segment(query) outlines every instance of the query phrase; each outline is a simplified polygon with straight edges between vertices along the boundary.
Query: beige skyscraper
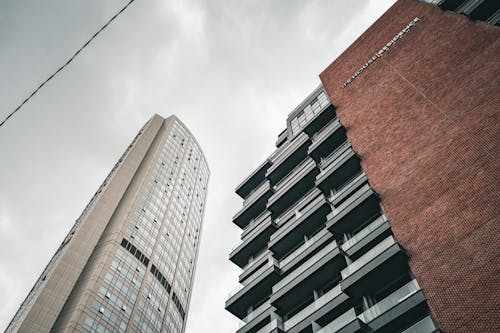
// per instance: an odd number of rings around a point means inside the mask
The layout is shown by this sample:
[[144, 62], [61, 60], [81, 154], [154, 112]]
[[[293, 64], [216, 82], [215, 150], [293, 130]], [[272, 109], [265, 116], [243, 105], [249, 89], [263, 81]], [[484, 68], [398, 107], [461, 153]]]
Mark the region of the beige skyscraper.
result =
[[208, 167], [200, 146], [187, 128], [174, 115], [165, 119], [156, 114], [143, 127], [114, 167], [74, 225], [37, 281], [7, 328], [7, 332], [178, 332], [184, 332], [197, 257], [209, 174]]

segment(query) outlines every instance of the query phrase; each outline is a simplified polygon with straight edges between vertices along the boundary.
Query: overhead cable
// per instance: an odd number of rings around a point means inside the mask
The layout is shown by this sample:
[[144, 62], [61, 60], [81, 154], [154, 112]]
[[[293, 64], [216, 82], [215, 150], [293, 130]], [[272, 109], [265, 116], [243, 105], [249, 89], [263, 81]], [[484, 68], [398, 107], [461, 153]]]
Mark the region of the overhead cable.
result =
[[33, 90], [14, 110], [8, 114], [4, 120], [0, 123], [0, 127], [2, 126], [31, 99], [35, 95], [36, 95], [41, 88], [51, 80], [77, 57], [95, 38], [104, 30], [121, 14], [136, 0], [129, 0], [129, 2], [122, 8], [102, 26], [99, 30], [80, 47], [69, 59], [46, 79]]

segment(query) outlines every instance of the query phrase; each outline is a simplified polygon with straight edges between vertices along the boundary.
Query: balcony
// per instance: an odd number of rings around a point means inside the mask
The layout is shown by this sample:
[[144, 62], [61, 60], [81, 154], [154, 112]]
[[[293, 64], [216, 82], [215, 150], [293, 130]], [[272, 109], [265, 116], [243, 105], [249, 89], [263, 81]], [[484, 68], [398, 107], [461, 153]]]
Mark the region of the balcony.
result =
[[439, 333], [441, 332], [437, 325], [434, 322], [430, 316], [427, 316], [410, 327], [402, 332], [403, 333]]
[[318, 113], [304, 126], [303, 131], [311, 136], [317, 132], [329, 122], [336, 117], [334, 105], [330, 104], [322, 107], [322, 111]]
[[389, 332], [399, 331], [409, 323], [421, 318], [421, 314], [426, 311], [425, 300], [423, 293], [415, 279], [405, 285], [363, 312], [359, 317], [369, 328], [375, 331], [383, 330]]
[[245, 285], [246, 283], [246, 279], [251, 276], [252, 276], [254, 272], [263, 266], [268, 262], [270, 256], [272, 255], [268, 249], [264, 249], [243, 267], [243, 271], [240, 275], [239, 278], [239, 282]]
[[377, 218], [372, 222], [365, 227], [351, 238], [345, 241], [341, 246], [342, 251], [352, 260], [356, 260], [359, 256], [365, 252], [365, 249], [373, 247], [373, 245], [379, 242], [383, 239], [390, 235], [391, 231], [390, 225], [385, 216], [383, 215]]
[[333, 233], [339, 235], [346, 233], [351, 233], [368, 222], [375, 215], [380, 214], [380, 209], [378, 197], [368, 184], [365, 184], [336, 207], [334, 207], [331, 213], [327, 217], [326, 227]]
[[248, 207], [254, 204], [258, 201], [262, 199], [262, 196], [270, 191], [270, 184], [268, 180], [264, 180], [261, 184], [254, 189], [244, 200], [243, 205], [244, 207]]
[[301, 124], [299, 128], [310, 136], [326, 125], [331, 119], [336, 118], [335, 109], [332, 104], [331, 104], [323, 87], [321, 85], [313, 91], [307, 98], [290, 113], [287, 120], [288, 126], [294, 130], [294, 135], [299, 129], [294, 127], [292, 123], [293, 119], [297, 119], [298, 115], [301, 114], [305, 115], [304, 119], [305, 123]]
[[307, 193], [299, 200], [292, 205], [288, 207], [285, 211], [281, 212], [279, 216], [275, 218], [275, 222], [279, 227], [287, 223], [291, 219], [295, 217], [298, 211], [302, 210], [307, 205], [315, 198], [321, 195], [321, 191], [317, 188], [313, 188]]
[[264, 181], [266, 172], [271, 165], [270, 159], [267, 159], [254, 171], [236, 188], [236, 192], [240, 197], [244, 199], [260, 184]]
[[307, 149], [310, 142], [309, 137], [304, 133], [299, 135], [292, 141], [279, 148], [275, 156], [270, 157], [272, 165], [267, 171], [266, 178], [270, 180], [272, 185], [276, 184], [279, 181], [299, 164], [303, 160], [307, 157]]
[[234, 291], [229, 294], [229, 297], [225, 304], [225, 308], [235, 316], [241, 319], [247, 316], [247, 311], [252, 305], [257, 303], [271, 293], [272, 286], [274, 285], [279, 278], [279, 270], [277, 261], [269, 255], [267, 264], [266, 264], [257, 270], [245, 280], [245, 285], [240, 285]]
[[[287, 333], [298, 333], [303, 331], [314, 322], [321, 318], [324, 320], [334, 309], [337, 314], [339, 311], [346, 311], [346, 306], [340, 307], [342, 305], [346, 305], [346, 301], [348, 300], [348, 296], [341, 292], [340, 284], [327, 292], [289, 319], [284, 324], [284, 328]], [[337, 317], [336, 315], [332, 319]]]
[[271, 321], [271, 317], [274, 312], [274, 308], [271, 305], [269, 300], [268, 300], [262, 304], [255, 309], [246, 316], [240, 323], [239, 328], [235, 333], [250, 333], [258, 331], [261, 328], [267, 325]]
[[498, 2], [493, 1], [475, 0], [425, 0], [423, 1], [439, 6], [443, 10], [450, 10], [468, 17], [474, 21], [479, 20], [484, 21], [489, 24], [498, 26], [500, 21], [500, 14], [498, 6]]
[[347, 180], [337, 188], [330, 191], [330, 194], [328, 198], [331, 204], [336, 207], [348, 196], [354, 191], [359, 189], [361, 186], [367, 182], [367, 178], [363, 171], [359, 171], [361, 172], [355, 174]]
[[266, 247], [271, 235], [276, 229], [276, 225], [272, 220], [268, 211], [264, 219], [259, 221], [261, 222], [254, 227], [253, 227], [251, 232], [247, 233], [240, 244], [235, 248], [232, 251], [229, 256], [230, 260], [240, 267], [244, 267], [248, 262], [249, 257], [256, 253], [261, 249]]
[[307, 259], [318, 249], [324, 246], [325, 243], [330, 242], [333, 236], [326, 228], [324, 228], [309, 239], [293, 250], [282, 258], [280, 262], [280, 267], [282, 275], [286, 273], [302, 262]]
[[297, 304], [306, 299], [311, 295], [315, 289], [317, 290], [331, 282], [334, 277], [339, 276], [339, 273], [345, 265], [345, 259], [341, 254], [334, 239], [331, 242], [275, 284], [272, 289], [271, 304], [276, 307], [279, 314], [287, 313]]
[[233, 217], [233, 222], [241, 228], [245, 228], [250, 222], [261, 214], [265, 210], [267, 201], [274, 191], [270, 186], [269, 180], [265, 180], [257, 187], [250, 193], [244, 201], [242, 209]]
[[270, 216], [270, 212], [266, 210], [266, 211], [263, 212], [258, 216], [250, 221], [250, 222], [243, 230], [241, 234], [241, 238], [242, 240], [246, 239], [248, 235], [252, 233], [260, 226], [261, 222], [265, 220]]
[[344, 129], [337, 118], [335, 118], [327, 125], [318, 132], [312, 136], [312, 143], [309, 148], [308, 151], [309, 156], [313, 157], [316, 161], [320, 161], [321, 158], [327, 156], [332, 151], [332, 147], [338, 147], [344, 143], [347, 139]]
[[325, 225], [327, 215], [331, 209], [325, 197], [321, 194], [318, 196], [299, 211], [273, 234], [272, 235], [269, 242], [269, 247], [277, 259], [281, 259], [284, 255], [288, 253], [294, 248], [304, 241], [304, 236], [309, 235]]
[[352, 148], [350, 142], [345, 142], [337, 148], [320, 162], [320, 167], [321, 171], [318, 175], [315, 182], [318, 188], [320, 188], [325, 195], [329, 194], [331, 190], [338, 188], [348, 180], [361, 171], [359, 159]]
[[316, 167], [316, 163], [310, 158], [307, 158], [302, 162], [274, 187], [275, 192], [269, 199], [267, 205], [268, 210], [272, 212], [273, 216], [277, 216], [284, 212], [287, 208], [306, 194], [310, 190], [314, 187], [314, 179], [319, 171]]
[[340, 316], [315, 333], [349, 333], [368, 332], [365, 325], [356, 315], [354, 308], [352, 308]]
[[288, 128], [285, 128], [278, 136], [278, 138], [275, 144], [278, 149], [281, 145], [283, 145], [287, 139], [288, 135]]
[[341, 285], [344, 292], [350, 296], [356, 297], [360, 297], [364, 294], [375, 291], [379, 285], [380, 281], [388, 281], [407, 272], [407, 254], [398, 244], [391, 235], [389, 236], [355, 261], [350, 264], [341, 272], [342, 278]]
[[256, 332], [257, 333], [283, 333], [283, 325], [282, 321], [279, 317], [271, 320], [271, 322]]

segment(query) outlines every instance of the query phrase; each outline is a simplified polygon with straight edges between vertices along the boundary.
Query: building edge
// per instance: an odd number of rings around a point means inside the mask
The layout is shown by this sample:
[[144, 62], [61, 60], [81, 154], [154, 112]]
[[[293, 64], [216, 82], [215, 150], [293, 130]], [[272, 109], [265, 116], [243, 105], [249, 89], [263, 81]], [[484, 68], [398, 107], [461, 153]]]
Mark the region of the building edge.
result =
[[[8, 325], [5, 331], [6, 333], [15, 332], [19, 329], [29, 314], [40, 295], [43, 290], [43, 288], [51, 277], [58, 264], [62, 259], [67, 249], [68, 244], [75, 238], [82, 225], [94, 209], [96, 203], [103, 193], [113, 181], [113, 177], [117, 174], [123, 162], [130, 154], [137, 142], [143, 139], [145, 131], [154, 131], [154, 136], [158, 134], [159, 130], [165, 119], [156, 113], [143, 125], [132, 141], [118, 160], [114, 165], [111, 171], [103, 181], [71, 228], [61, 244], [57, 249], [29, 292], [18, 308]], [[155, 126], [156, 129], [151, 130], [151, 123], [161, 121], [159, 125]], [[62, 309], [71, 290], [69, 290], [61, 305]], [[50, 327], [57, 319], [56, 315]], [[154, 137], [149, 140], [153, 141]]]

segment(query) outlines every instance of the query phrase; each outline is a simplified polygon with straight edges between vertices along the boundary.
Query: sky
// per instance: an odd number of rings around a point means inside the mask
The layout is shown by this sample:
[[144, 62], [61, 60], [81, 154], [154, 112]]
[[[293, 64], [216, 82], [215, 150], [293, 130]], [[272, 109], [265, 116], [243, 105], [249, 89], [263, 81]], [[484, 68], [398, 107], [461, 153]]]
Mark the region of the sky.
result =
[[[242, 207], [242, 200], [234, 194], [235, 187], [273, 152], [277, 136], [285, 127], [286, 115], [320, 84], [318, 74], [393, 4], [395, 0], [346, 0], [274, 1], [240, 0], [236, 1], [196, 0], [137, 0], [69, 66], [0, 129], [0, 320], [0, 330], [4, 329], [82, 210], [142, 125], [155, 113], [166, 117], [174, 113], [188, 126], [203, 147], [211, 172], [200, 251], [186, 332], [235, 332], [240, 321], [223, 309], [228, 293], [236, 287], [240, 269], [228, 260], [229, 251], [239, 243], [240, 230], [231, 223], [232, 216]], [[4, 118], [40, 83], [57, 68], [128, 0], [74, 0], [70, 1], [0, 0], [0, 118]]]

